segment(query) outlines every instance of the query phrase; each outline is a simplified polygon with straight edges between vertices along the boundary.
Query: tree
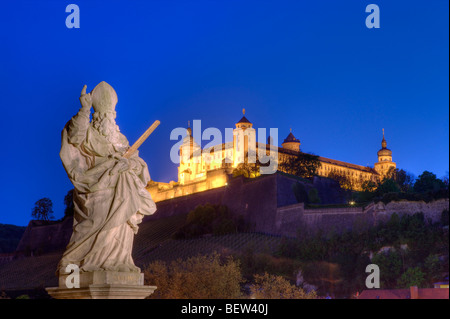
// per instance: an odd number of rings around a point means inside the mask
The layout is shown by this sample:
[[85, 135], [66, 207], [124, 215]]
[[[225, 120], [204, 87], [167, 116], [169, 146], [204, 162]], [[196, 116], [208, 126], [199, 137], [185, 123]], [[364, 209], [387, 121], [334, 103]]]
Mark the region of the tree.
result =
[[246, 178], [254, 178], [260, 176], [260, 167], [258, 163], [241, 163], [237, 165], [237, 166], [233, 171], [233, 177], [236, 177], [241, 175], [245, 177]]
[[35, 207], [32, 210], [32, 217], [39, 220], [43, 220], [47, 221], [53, 219], [54, 219], [53, 212], [53, 205], [52, 201], [48, 198], [42, 198], [35, 203]]
[[437, 281], [440, 280], [441, 274], [441, 265], [438, 254], [430, 254], [425, 260], [424, 265], [424, 269], [426, 272], [426, 276], [429, 282]]
[[186, 260], [179, 259], [169, 264], [161, 261], [156, 261], [150, 264], [144, 271], [146, 283], [157, 286], [157, 288], [150, 298], [159, 299], [233, 299], [242, 297], [240, 286], [243, 282], [242, 276], [239, 263], [231, 257], [227, 257], [223, 261], [217, 253], [189, 258]]
[[341, 173], [336, 171], [332, 171], [328, 173], [327, 177], [334, 180], [338, 182], [341, 188], [347, 191], [350, 191], [356, 188], [352, 180], [349, 176], [344, 173]]
[[[261, 170], [260, 172], [261, 167], [266, 167], [270, 166], [272, 161], [277, 161], [273, 156], [267, 155], [267, 159], [264, 159], [264, 164], [260, 159], [259, 152], [253, 151], [248, 151], [245, 156], [245, 162], [238, 164], [236, 168], [232, 172], [234, 177], [242, 175], [246, 178], [253, 178], [257, 177], [261, 175]], [[249, 157], [254, 159], [254, 163], [249, 163]]]
[[388, 288], [395, 288], [395, 285], [401, 273], [403, 267], [402, 258], [399, 253], [390, 251], [388, 252], [382, 252], [375, 255], [372, 259], [372, 263], [378, 265], [380, 269], [381, 288]]
[[441, 189], [445, 189], [446, 187], [444, 182], [436, 177], [436, 175], [428, 171], [424, 171], [421, 175], [420, 174], [414, 185], [414, 191], [418, 193], [435, 192], [440, 190]]
[[442, 180], [444, 184], [446, 189], [447, 189], [448, 191], [450, 182], [449, 177], [449, 172], [447, 171], [445, 175], [445, 176], [442, 177]]
[[378, 186], [378, 184], [371, 180], [367, 180], [362, 182], [361, 186], [361, 190], [359, 193], [359, 197], [358, 201], [361, 202], [367, 202], [372, 201], [375, 196], [375, 192]]
[[297, 156], [293, 156], [289, 157], [278, 165], [279, 169], [280, 170], [286, 173], [298, 176], [306, 179], [310, 179], [316, 175], [317, 175], [317, 172], [321, 165], [321, 163], [318, 156], [311, 154], [300, 152]]
[[376, 193], [380, 196], [381, 196], [388, 193], [398, 193], [400, 192], [400, 188], [396, 181], [392, 179], [384, 179], [379, 185], [377, 188]]
[[315, 291], [307, 293], [302, 289], [295, 286], [281, 276], [274, 275], [268, 274], [267, 272], [262, 275], [254, 275], [254, 283], [250, 287], [251, 293], [253, 298], [260, 299], [316, 299], [317, 297]]
[[402, 275], [398, 281], [398, 286], [401, 288], [410, 288], [411, 286], [424, 287], [425, 283], [426, 283], [425, 276], [425, 275], [420, 268], [421, 267], [411, 267], [413, 268], [408, 268]]
[[69, 190], [64, 198], [64, 204], [66, 207], [64, 212], [64, 216], [73, 216], [74, 214], [74, 208], [73, 197], [73, 193], [74, 189], [70, 189], [72, 190]]
[[371, 180], [367, 180], [362, 183], [362, 191], [365, 192], [372, 193], [376, 190], [378, 186], [376, 185], [378, 184]]
[[387, 173], [385, 179], [390, 179], [395, 181], [399, 187], [401, 191], [406, 193], [407, 192], [411, 190], [412, 190], [414, 184], [415, 176], [411, 174], [406, 172], [405, 170], [392, 167], [391, 167]]

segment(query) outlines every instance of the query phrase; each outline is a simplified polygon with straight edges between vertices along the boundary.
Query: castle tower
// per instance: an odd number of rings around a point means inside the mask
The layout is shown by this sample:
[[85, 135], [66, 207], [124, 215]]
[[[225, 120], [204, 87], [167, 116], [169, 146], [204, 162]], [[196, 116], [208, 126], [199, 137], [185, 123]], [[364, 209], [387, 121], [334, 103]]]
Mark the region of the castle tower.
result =
[[256, 154], [256, 130], [252, 127], [253, 125], [245, 116], [245, 109], [242, 109], [243, 116], [240, 121], [236, 123], [236, 127], [233, 131], [233, 167], [236, 167], [238, 164], [243, 163], [248, 161], [249, 152]]
[[180, 164], [178, 168], [178, 181], [182, 184], [184, 184], [195, 179], [195, 176], [201, 171], [202, 163], [201, 148], [199, 144], [195, 142], [192, 133], [192, 128], [188, 127], [186, 136], [183, 140], [183, 142], [180, 148]]
[[290, 133], [289, 134], [283, 142], [282, 145], [283, 148], [295, 151], [300, 151], [300, 144], [301, 146], [300, 140], [296, 139], [292, 132], [292, 129], [290, 129]]
[[385, 177], [388, 171], [392, 168], [396, 169], [396, 163], [392, 161], [392, 152], [391, 150], [387, 148], [387, 143], [385, 139], [384, 132], [384, 128], [383, 131], [382, 147], [377, 153], [378, 158], [378, 162], [374, 165], [375, 170], [383, 177]]

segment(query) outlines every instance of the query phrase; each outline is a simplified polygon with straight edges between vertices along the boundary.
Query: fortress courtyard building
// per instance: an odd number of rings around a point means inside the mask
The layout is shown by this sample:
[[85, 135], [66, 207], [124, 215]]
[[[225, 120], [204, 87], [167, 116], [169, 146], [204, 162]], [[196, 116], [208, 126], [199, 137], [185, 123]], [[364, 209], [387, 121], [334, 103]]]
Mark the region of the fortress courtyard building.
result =
[[[296, 157], [301, 153], [300, 142], [291, 131], [279, 147], [272, 144], [269, 136], [268, 144], [255, 141], [257, 135], [252, 123], [247, 119], [243, 110], [244, 115], [235, 125], [233, 132], [233, 141], [220, 144], [204, 150], [192, 137], [192, 128], [188, 128], [179, 151], [180, 161], [178, 169], [178, 180], [167, 183], [151, 181], [147, 187], [155, 202], [226, 186], [228, 176], [232, 174], [241, 163], [247, 163], [249, 154], [258, 154], [259, 150], [267, 155], [272, 154], [277, 155], [271, 157], [280, 164], [292, 157]], [[374, 163], [374, 167], [363, 166], [319, 156], [318, 159], [321, 165], [317, 168], [317, 175], [321, 177], [332, 177], [341, 176], [350, 181], [354, 190], [360, 190], [362, 185], [366, 181], [379, 182], [386, 176], [390, 169], [396, 169], [396, 163], [392, 161], [392, 151], [388, 149], [383, 128], [383, 136], [381, 144], [381, 149], [377, 152], [378, 162]]]

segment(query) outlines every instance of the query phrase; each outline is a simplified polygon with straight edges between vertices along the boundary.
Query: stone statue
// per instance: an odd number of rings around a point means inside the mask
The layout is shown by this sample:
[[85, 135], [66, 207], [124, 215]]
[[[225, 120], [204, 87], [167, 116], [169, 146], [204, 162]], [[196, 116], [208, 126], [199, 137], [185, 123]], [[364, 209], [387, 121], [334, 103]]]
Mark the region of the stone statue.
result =
[[[91, 93], [86, 94], [86, 85], [82, 89], [80, 100], [82, 106], [78, 113], [67, 123], [62, 132], [62, 143], [60, 155], [64, 167], [74, 187], [74, 217], [73, 234], [58, 266], [59, 272], [63, 272], [68, 263], [77, 265], [81, 272], [111, 271], [117, 272], [140, 273], [140, 269], [135, 266], [131, 255], [134, 236], [138, 230], [138, 225], [144, 216], [153, 214], [157, 207], [145, 187], [150, 179], [147, 165], [138, 155], [138, 150], [127, 158], [123, 156], [129, 148], [129, 144], [125, 136], [120, 131], [115, 121], [116, 115], [115, 109], [118, 99], [115, 91], [107, 82], [100, 82]], [[90, 112], [92, 106], [94, 111], [90, 122]]]

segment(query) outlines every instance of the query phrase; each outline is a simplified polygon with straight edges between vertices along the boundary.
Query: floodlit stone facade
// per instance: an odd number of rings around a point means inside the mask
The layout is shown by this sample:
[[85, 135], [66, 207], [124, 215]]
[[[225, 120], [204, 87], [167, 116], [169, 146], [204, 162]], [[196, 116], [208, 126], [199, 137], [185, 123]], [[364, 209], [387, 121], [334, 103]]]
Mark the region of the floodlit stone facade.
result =
[[[227, 175], [232, 174], [239, 164], [248, 162], [248, 154], [257, 154], [260, 150], [268, 155], [272, 150], [278, 164], [300, 154], [300, 140], [295, 137], [291, 131], [280, 147], [274, 146], [269, 137], [268, 144], [256, 142], [256, 131], [251, 123], [245, 116], [245, 110], [243, 110], [244, 116], [235, 124], [236, 128], [233, 131], [233, 141], [217, 145], [204, 149], [193, 139], [191, 127], [187, 128], [187, 134], [182, 143], [179, 154], [180, 162], [178, 169], [178, 182], [165, 183], [152, 181], [148, 184], [147, 188], [156, 202], [220, 187], [227, 186]], [[373, 168], [327, 158], [319, 156], [320, 166], [317, 172], [318, 176], [324, 177], [339, 176], [344, 177], [350, 181], [351, 189], [360, 190], [364, 181], [380, 181], [392, 168], [396, 169], [396, 163], [392, 161], [392, 151], [387, 146], [383, 130], [382, 148], [377, 152], [378, 159]]]

